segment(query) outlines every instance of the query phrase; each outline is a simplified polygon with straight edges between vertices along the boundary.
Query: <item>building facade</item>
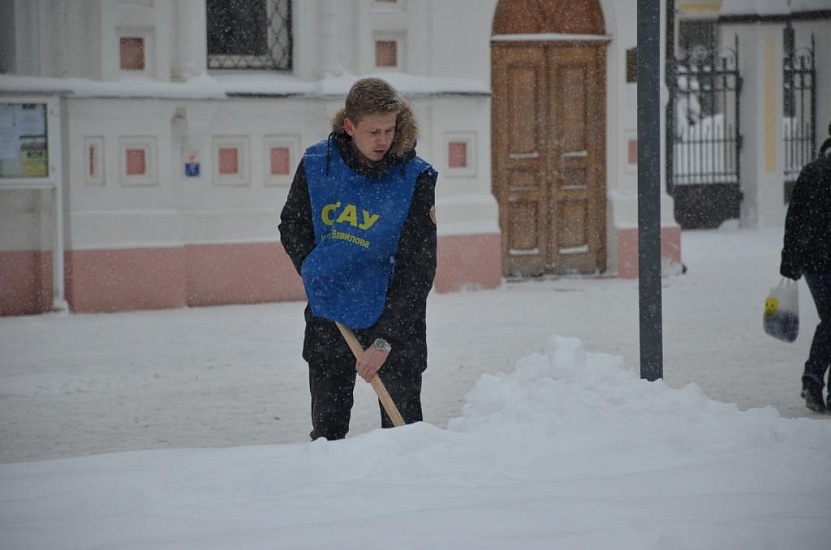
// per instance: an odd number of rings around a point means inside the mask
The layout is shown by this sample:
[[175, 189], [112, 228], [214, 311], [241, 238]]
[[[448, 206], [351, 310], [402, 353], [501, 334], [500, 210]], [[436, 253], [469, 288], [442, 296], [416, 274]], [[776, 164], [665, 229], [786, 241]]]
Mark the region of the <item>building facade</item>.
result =
[[778, 0], [762, 3], [749, 0], [677, 0], [672, 3], [674, 40], [667, 39], [667, 48], [673, 47], [667, 67], [667, 83], [670, 89], [667, 152], [667, 185], [674, 199], [676, 219], [683, 228], [716, 227], [728, 219], [737, 219], [742, 227], [778, 227], [783, 224], [790, 192], [802, 166], [814, 158], [819, 146], [827, 137], [831, 116], [831, 4], [826, 0]]
[[[409, 99], [422, 127], [417, 151], [440, 171], [437, 199], [439, 266], [435, 287], [438, 292], [497, 287], [505, 277], [573, 274], [637, 276], [637, 86], [632, 73], [637, 27], [636, 1], [424, 0], [0, 0], [0, 125], [5, 136], [0, 147], [0, 315], [67, 309], [78, 313], [304, 299], [302, 285], [280, 245], [277, 226], [294, 170], [305, 148], [328, 135], [331, 118], [356, 78], [372, 75], [388, 79]], [[662, 192], [662, 259], [666, 272], [673, 272], [681, 263], [681, 231], [674, 218], [672, 198]]]

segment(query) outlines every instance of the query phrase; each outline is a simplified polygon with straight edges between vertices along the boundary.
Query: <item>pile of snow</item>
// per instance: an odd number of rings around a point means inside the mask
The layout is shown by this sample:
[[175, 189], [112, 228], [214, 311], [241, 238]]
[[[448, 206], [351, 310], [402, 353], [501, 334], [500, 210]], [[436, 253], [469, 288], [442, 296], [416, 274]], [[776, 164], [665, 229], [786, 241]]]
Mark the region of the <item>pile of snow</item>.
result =
[[828, 548], [831, 534], [831, 423], [823, 419], [783, 419], [773, 408], [745, 410], [708, 399], [693, 384], [678, 390], [641, 380], [618, 356], [585, 352], [581, 340], [552, 336], [544, 352], [521, 359], [511, 374], [483, 375], [468, 394], [462, 416], [450, 421], [447, 431], [424, 423], [388, 430], [378, 430], [342, 441], [218, 449], [141, 451], [46, 461], [0, 465], [0, 549], [47, 550], [104, 548], [201, 549], [438, 549], [509, 549]]

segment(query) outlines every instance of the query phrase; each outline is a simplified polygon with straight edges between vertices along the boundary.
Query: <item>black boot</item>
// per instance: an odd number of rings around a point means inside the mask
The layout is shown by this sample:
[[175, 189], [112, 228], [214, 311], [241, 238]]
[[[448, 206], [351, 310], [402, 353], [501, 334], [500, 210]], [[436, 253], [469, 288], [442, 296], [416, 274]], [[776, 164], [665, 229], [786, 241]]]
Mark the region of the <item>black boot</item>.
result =
[[801, 396], [805, 401], [806, 407], [811, 410], [820, 413], [826, 412], [826, 406], [823, 400], [822, 391], [822, 385], [811, 377], [802, 377], [802, 387]]

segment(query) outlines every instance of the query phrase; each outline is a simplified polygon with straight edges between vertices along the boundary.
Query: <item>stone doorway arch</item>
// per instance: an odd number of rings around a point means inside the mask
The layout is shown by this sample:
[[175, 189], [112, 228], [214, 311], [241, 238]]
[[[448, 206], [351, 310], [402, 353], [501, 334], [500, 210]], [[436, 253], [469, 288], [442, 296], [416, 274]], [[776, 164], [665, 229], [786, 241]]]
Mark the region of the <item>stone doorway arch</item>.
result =
[[608, 43], [601, 6], [597, 0], [500, 0], [495, 10], [491, 46], [492, 90], [492, 189], [499, 205], [503, 274], [507, 276], [582, 273], [599, 273], [606, 270], [606, 50]]

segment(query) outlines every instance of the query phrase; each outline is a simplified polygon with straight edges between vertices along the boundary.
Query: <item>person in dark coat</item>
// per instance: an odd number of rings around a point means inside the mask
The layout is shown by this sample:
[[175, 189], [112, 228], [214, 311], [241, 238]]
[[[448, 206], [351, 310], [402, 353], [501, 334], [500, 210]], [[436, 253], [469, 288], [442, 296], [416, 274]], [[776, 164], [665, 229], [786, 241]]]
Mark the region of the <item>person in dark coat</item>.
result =
[[831, 137], [820, 148], [818, 158], [803, 167], [793, 190], [786, 218], [780, 272], [782, 276], [797, 280], [804, 275], [819, 315], [820, 322], [816, 328], [808, 358], [804, 366], [801, 395], [809, 409], [818, 412], [831, 412], [831, 376], [828, 381], [828, 394], [823, 401], [824, 377], [831, 364]]
[[[438, 173], [416, 154], [417, 124], [409, 104], [385, 80], [369, 78], [356, 81], [347, 95], [344, 108], [335, 115], [329, 137], [307, 149], [295, 173], [279, 226], [281, 242], [303, 280], [307, 298], [303, 355], [309, 366], [312, 429], [311, 438], [342, 439], [348, 433], [356, 374], [369, 382], [377, 373], [407, 424], [423, 420], [421, 401], [422, 374], [427, 367], [426, 302], [434, 281], [436, 265], [435, 187]], [[356, 361], [334, 321], [352, 329], [365, 350]], [[392, 427], [392, 421], [381, 406], [381, 426]]]

